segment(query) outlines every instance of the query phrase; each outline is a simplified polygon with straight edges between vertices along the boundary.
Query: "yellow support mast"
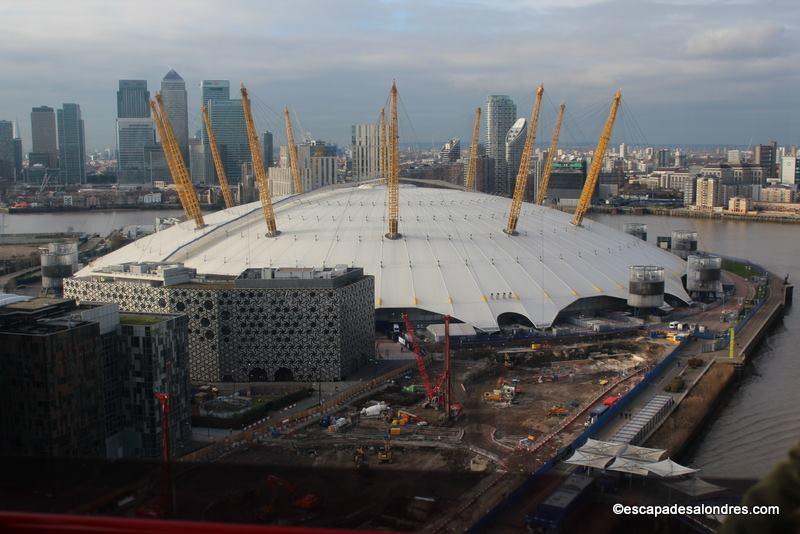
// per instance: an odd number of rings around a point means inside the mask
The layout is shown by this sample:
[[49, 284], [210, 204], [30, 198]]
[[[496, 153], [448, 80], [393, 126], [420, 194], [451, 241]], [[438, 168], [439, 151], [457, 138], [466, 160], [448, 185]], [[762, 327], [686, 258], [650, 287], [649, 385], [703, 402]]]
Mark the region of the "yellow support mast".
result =
[[381, 108], [379, 126], [379, 177], [385, 180], [387, 176], [388, 163], [387, 125], [386, 127], [385, 111], [384, 108]]
[[203, 228], [205, 224], [196, 193], [169, 121], [160, 93], [156, 93], [156, 102], [149, 102], [162, 145], [166, 160], [181, 203], [187, 218], [194, 219], [197, 230]]
[[516, 180], [514, 193], [508, 219], [507, 226], [503, 231], [509, 235], [517, 235], [516, 229], [528, 180], [528, 175], [530, 160], [533, 154], [533, 148], [535, 140], [543, 92], [543, 86], [541, 83], [536, 91], [535, 103], [533, 107], [518, 171]]
[[287, 139], [287, 146], [291, 171], [293, 179], [294, 191], [296, 194], [303, 193], [304, 189], [299, 167], [297, 147], [294, 140], [293, 130], [289, 111], [288, 107], [284, 107], [284, 114], [285, 124]]
[[204, 104], [201, 109], [214, 164], [217, 176], [226, 208], [230, 208], [235, 206], [225, 171], [218, 148], [215, 135], [213, 131], [207, 108]]
[[541, 206], [544, 202], [552, 170], [552, 166], [557, 148], [560, 132], [565, 110], [565, 104], [561, 103], [558, 114], [546, 160], [536, 199], [536, 203]]
[[477, 159], [480, 134], [480, 129], [481, 107], [476, 108], [472, 136], [470, 153], [465, 181], [465, 190], [470, 191], [474, 190], [477, 167]]
[[259, 195], [266, 224], [268, 237], [275, 237], [280, 233], [277, 229], [276, 221], [273, 208], [268, 179], [264, 165], [260, 144], [253, 121], [248, 93], [243, 83], [240, 90], [242, 98], [242, 104], [254, 171], [259, 190]]
[[398, 230], [399, 210], [399, 139], [397, 105], [397, 100], [398, 94], [396, 84], [393, 80], [393, 84], [390, 91], [390, 123], [388, 145], [388, 163], [387, 186], [389, 215], [388, 220], [388, 231], [386, 235], [387, 239], [398, 239], [401, 235]]
[[592, 155], [592, 161], [572, 222], [573, 225], [580, 226], [584, 217], [590, 206], [592, 196], [596, 188], [607, 146], [612, 134], [613, 128], [617, 113], [621, 100], [621, 90], [618, 90], [614, 95], [607, 119], [602, 131], [595, 150]]

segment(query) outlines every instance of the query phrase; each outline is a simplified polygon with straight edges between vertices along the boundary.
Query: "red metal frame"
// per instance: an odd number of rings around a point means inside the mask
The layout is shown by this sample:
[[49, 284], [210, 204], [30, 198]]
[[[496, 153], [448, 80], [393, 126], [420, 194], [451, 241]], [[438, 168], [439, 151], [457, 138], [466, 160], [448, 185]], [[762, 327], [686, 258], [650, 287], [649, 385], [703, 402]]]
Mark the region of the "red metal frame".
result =
[[[15, 512], [0, 512], [0, 533], [34, 533], [57, 532], [70, 533], [91, 531], [96, 534], [137, 534], [146, 533], [170, 534], [177, 532], [204, 534], [341, 534], [352, 531], [339, 529], [308, 528], [281, 526], [266, 526], [242, 524], [144, 519], [98, 516], [85, 516]], [[377, 531], [357, 531], [361, 534], [378, 534]], [[387, 534], [387, 531], [380, 531], [380, 534]]]

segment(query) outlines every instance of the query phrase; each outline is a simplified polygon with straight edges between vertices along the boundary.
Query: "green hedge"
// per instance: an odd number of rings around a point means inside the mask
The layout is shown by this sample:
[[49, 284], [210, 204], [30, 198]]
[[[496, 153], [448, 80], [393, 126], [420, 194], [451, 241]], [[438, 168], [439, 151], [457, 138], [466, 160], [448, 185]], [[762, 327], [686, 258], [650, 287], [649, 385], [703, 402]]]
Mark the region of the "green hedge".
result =
[[192, 416], [191, 421], [192, 426], [240, 430], [244, 427], [262, 418], [270, 411], [275, 411], [309, 397], [315, 392], [312, 388], [306, 388], [295, 391], [279, 398], [254, 406], [246, 412], [231, 418], [220, 418], [208, 416]]

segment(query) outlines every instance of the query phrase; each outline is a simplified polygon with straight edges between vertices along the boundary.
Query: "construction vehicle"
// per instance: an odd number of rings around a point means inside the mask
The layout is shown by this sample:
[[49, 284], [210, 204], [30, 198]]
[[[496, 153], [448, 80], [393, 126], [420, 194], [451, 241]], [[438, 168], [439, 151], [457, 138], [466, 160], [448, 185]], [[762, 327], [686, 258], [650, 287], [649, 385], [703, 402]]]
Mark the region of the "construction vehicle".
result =
[[425, 360], [412, 324], [407, 314], [403, 313], [403, 319], [406, 329], [406, 337], [416, 360], [419, 373], [422, 378], [422, 384], [425, 389], [426, 404], [438, 410], [444, 403], [444, 408], [448, 411], [452, 410], [452, 403], [448, 403], [450, 396], [449, 392], [450, 360], [449, 340], [450, 342], [449, 329], [450, 316], [444, 315], [445, 327], [445, 370], [436, 380], [436, 385], [432, 384]]
[[483, 392], [483, 400], [489, 402], [502, 402], [504, 399], [502, 393], [499, 389], [496, 389], [491, 392]]
[[604, 378], [605, 379], [600, 379], [598, 382], [599, 385], [607, 385], [609, 382], [609, 380]]
[[562, 417], [568, 415], [568, 409], [562, 405], [554, 405], [547, 409], [547, 416], [555, 416]]
[[380, 463], [392, 463], [393, 459], [393, 453], [391, 449], [390, 442], [390, 438], [387, 432], [383, 448], [377, 451], [377, 457]]

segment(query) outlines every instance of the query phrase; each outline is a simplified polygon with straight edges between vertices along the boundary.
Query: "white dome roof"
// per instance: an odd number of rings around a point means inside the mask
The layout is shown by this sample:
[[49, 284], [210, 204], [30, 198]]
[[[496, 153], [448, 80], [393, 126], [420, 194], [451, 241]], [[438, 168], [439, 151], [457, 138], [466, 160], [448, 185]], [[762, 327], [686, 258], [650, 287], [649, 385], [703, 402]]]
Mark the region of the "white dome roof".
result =
[[549, 326], [561, 309], [582, 298], [604, 295], [626, 299], [629, 265], [658, 265], [665, 268], [666, 292], [689, 302], [680, 280], [686, 263], [678, 257], [624, 233], [585, 218], [583, 227], [573, 227], [570, 214], [524, 202], [518, 226], [519, 235], [511, 237], [503, 233], [511, 200], [476, 192], [400, 186], [400, 240], [386, 240], [386, 186], [369, 183], [356, 186], [337, 186], [274, 200], [279, 237], [267, 238], [261, 207], [257, 202], [208, 214], [205, 229], [195, 230], [191, 220], [138, 240], [99, 259], [76, 274], [80, 278], [101, 267], [128, 262], [157, 261], [181, 262], [203, 274], [237, 275], [251, 267], [330, 267], [340, 264], [364, 268], [365, 273], [375, 276], [375, 308], [417, 308], [450, 315], [485, 331], [498, 330], [497, 317], [506, 312], [521, 314], [540, 327]]

